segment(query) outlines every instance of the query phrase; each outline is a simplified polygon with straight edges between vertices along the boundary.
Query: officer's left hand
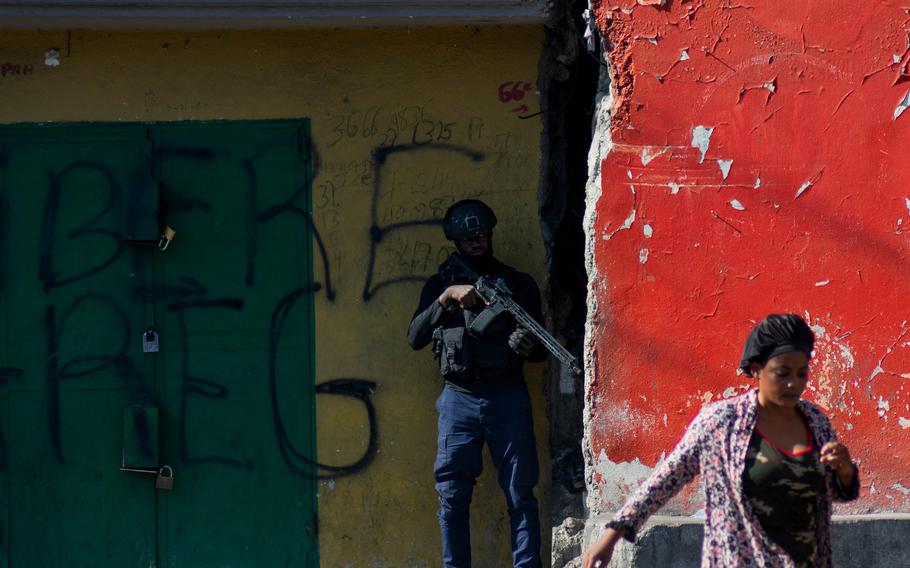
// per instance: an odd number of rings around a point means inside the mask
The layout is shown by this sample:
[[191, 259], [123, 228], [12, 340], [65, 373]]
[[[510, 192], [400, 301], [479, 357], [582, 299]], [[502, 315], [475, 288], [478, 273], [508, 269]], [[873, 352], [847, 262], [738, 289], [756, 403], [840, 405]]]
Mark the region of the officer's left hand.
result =
[[536, 342], [531, 332], [526, 328], [519, 326], [509, 337], [508, 342], [511, 349], [517, 354], [522, 357], [529, 357], [532, 353], [536, 345]]

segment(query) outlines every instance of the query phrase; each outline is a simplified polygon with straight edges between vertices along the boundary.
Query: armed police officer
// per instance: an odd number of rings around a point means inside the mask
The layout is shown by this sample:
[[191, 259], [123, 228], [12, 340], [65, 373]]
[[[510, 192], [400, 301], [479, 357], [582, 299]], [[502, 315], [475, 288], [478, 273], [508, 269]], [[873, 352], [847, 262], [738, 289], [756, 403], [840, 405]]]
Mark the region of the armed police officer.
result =
[[416, 351], [433, 342], [445, 386], [435, 405], [439, 413], [437, 452], [434, 471], [440, 506], [438, 517], [442, 535], [444, 568], [466, 568], [471, 566], [469, 508], [474, 484], [482, 469], [482, 448], [486, 442], [508, 505], [514, 567], [539, 568], [540, 564], [540, 533], [537, 501], [532, 490], [538, 481], [539, 472], [530, 401], [522, 371], [524, 361], [543, 361], [548, 354], [528, 330], [517, 324], [511, 313], [492, 311], [474, 285], [478, 275], [504, 281], [515, 299], [538, 323], [542, 320], [540, 292], [533, 278], [500, 262], [493, 255], [493, 229], [498, 222], [492, 210], [480, 200], [462, 200], [448, 208], [443, 223], [444, 235], [455, 243], [456, 251], [439, 268], [439, 272], [426, 281], [408, 331], [408, 342]]

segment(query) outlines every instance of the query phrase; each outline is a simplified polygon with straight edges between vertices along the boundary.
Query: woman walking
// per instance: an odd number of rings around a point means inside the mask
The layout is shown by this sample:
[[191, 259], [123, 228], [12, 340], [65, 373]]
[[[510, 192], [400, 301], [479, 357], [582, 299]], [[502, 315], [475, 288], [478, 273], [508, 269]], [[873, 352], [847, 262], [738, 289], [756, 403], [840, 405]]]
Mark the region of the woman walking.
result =
[[832, 500], [853, 500], [859, 496], [858, 472], [845, 445], [838, 442], [830, 422], [819, 407], [800, 398], [807, 385], [810, 360], [814, 346], [814, 333], [800, 316], [793, 314], [772, 314], [760, 322], [748, 336], [740, 366], [744, 373], [758, 381], [757, 389], [704, 407], [689, 426], [675, 449], [619, 511], [598, 540], [583, 554], [583, 568], [606, 567], [620, 538], [633, 541], [642, 524], [700, 472], [705, 492], [705, 520], [701, 567], [706, 568], [832, 568], [830, 530]]

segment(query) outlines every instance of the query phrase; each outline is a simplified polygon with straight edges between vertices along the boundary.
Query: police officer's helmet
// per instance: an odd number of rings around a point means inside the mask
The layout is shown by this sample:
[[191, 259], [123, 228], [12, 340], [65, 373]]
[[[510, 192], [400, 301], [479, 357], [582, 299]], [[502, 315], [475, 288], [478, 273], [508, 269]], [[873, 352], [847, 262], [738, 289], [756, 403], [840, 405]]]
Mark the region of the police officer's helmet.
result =
[[472, 199], [467, 199], [456, 202], [447, 209], [443, 222], [443, 227], [446, 238], [450, 240], [464, 239], [491, 232], [497, 223], [497, 219], [492, 209], [480, 200]]

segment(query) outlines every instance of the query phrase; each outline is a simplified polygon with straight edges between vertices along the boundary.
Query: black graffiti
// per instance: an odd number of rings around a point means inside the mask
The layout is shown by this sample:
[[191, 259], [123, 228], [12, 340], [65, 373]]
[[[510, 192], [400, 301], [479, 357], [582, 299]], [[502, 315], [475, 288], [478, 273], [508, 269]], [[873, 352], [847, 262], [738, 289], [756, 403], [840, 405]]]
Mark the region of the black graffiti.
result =
[[376, 387], [376, 382], [359, 379], [338, 379], [325, 382], [316, 386], [316, 393], [354, 397], [365, 404], [369, 425], [369, 439], [367, 447], [361, 457], [351, 464], [339, 466], [319, 463], [297, 448], [291, 439], [281, 413], [278, 383], [278, 349], [282, 332], [290, 312], [300, 298], [313, 292], [309, 287], [302, 287], [284, 297], [277, 305], [272, 315], [269, 330], [269, 378], [272, 412], [281, 455], [287, 466], [298, 474], [312, 477], [314, 467], [327, 473], [317, 472], [317, 478], [334, 478], [352, 475], [361, 471], [369, 465], [376, 456], [378, 445], [378, 429], [375, 409], [370, 398]]
[[178, 422], [178, 452], [182, 464], [202, 464], [211, 463], [251, 470], [253, 464], [248, 460], [228, 456], [212, 454], [204, 455], [191, 452], [187, 428], [189, 399], [194, 396], [214, 400], [222, 400], [229, 397], [230, 391], [227, 387], [213, 380], [191, 374], [189, 338], [186, 322], [186, 314], [187, 310], [212, 309], [225, 309], [239, 311], [243, 309], [244, 303], [242, 299], [230, 297], [214, 298], [204, 298], [208, 293], [207, 288], [193, 277], [184, 276], [179, 279], [184, 285], [164, 285], [159, 288], [137, 287], [136, 292], [137, 298], [151, 302], [176, 300], [167, 304], [167, 310], [175, 314], [177, 326], [177, 353], [180, 358], [181, 374], [180, 408]]
[[367, 413], [369, 429], [368, 443], [362, 455], [351, 464], [339, 466], [317, 463], [318, 469], [330, 472], [326, 474], [320, 474], [318, 478], [335, 478], [355, 474], [365, 469], [371, 464], [378, 452], [378, 430], [376, 412], [371, 399], [377, 385], [375, 382], [361, 379], [349, 378], [337, 379], [318, 384], [315, 389], [317, 394], [327, 394], [337, 396], [346, 396], [356, 398], [363, 403]]
[[[151, 181], [119, 181], [114, 171], [97, 162], [82, 160], [48, 173], [38, 249], [38, 276], [49, 299], [43, 313], [46, 342], [45, 380], [47, 393], [48, 440], [56, 462], [64, 464], [69, 406], [62, 387], [69, 380], [112, 377], [132, 391], [135, 406], [156, 406], [153, 379], [128, 356], [140, 337], [129, 314], [114, 297], [95, 291], [76, 296], [69, 304], [53, 294], [57, 289], [77, 282], [89, 289], [86, 279], [113, 268], [128, 250], [131, 266], [130, 276], [149, 273], [155, 248], [127, 246], [124, 239], [131, 226], [149, 221], [150, 214], [166, 221], [168, 213], [196, 211], [211, 213], [218, 202], [177, 196], [164, 185], [160, 211], [152, 210], [145, 189], [155, 190]], [[377, 383], [348, 377], [313, 385], [294, 383], [313, 395], [349, 396], [363, 403], [370, 428], [365, 450], [351, 464], [320, 464], [309, 447], [304, 453], [292, 438], [279, 404], [279, 343], [290, 311], [300, 299], [324, 291], [327, 300], [334, 301], [329, 254], [305, 201], [309, 196], [310, 179], [292, 189], [286, 200], [266, 204], [260, 203], [259, 190], [263, 156], [277, 147], [286, 147], [286, 137], [263, 145], [248, 157], [232, 157], [229, 153], [209, 148], [157, 148], [152, 170], [160, 173], [163, 160], [182, 159], [213, 166], [218, 159], [233, 160], [243, 173], [237, 188], [244, 193], [246, 252], [243, 280], [249, 289], [256, 283], [256, 264], [262, 227], [286, 213], [300, 219], [313, 237], [323, 265], [324, 284], [314, 282], [296, 289], [278, 300], [268, 328], [271, 402], [277, 441], [284, 463], [298, 474], [321, 478], [350, 476], [366, 468], [378, 453], [377, 414], [371, 398]], [[183, 464], [213, 464], [250, 470], [254, 466], [249, 459], [206, 450], [188, 424], [188, 416], [202, 401], [223, 402], [232, 395], [227, 385], [197, 373], [192, 360], [188, 315], [211, 310], [244, 311], [245, 298], [218, 296], [192, 276], [181, 276], [175, 281], [134, 285], [127, 303], [152, 304], [152, 319], [161, 302], [173, 317], [167, 340], [175, 342], [169, 356], [177, 359], [180, 375], [177, 434], [178, 458]], [[98, 252], [87, 267], [61, 269], [65, 243], [72, 247], [74, 242]], [[90, 329], [86, 317], [104, 324], [102, 341], [85, 343], [90, 348], [80, 350], [77, 344], [67, 345], [76, 330]], [[90, 206], [69, 214], [68, 204], [75, 201], [86, 172], [95, 180]], [[23, 375], [20, 369], [0, 368], [0, 386]], [[6, 466], [8, 456], [4, 439], [0, 432], [0, 471]], [[139, 442], [152, 448], [153, 433], [146, 431]], [[6, 205], [0, 200], [0, 221], [5, 221]], [[386, 148], [389, 155], [409, 147]], [[396, 226], [387, 225], [383, 230], [394, 231]]]
[[[272, 150], [286, 146], [284, 138], [279, 138], [258, 148], [251, 157], [238, 160], [238, 164], [244, 173], [245, 182], [244, 186], [247, 214], [245, 225], [246, 241], [245, 280], [247, 287], [252, 287], [255, 283], [256, 268], [255, 263], [259, 243], [258, 220], [255, 214], [258, 210], [258, 179], [256, 163]], [[216, 156], [210, 149], [202, 148], [180, 148], [178, 153], [174, 154], [174, 149], [163, 148], [159, 153], [160, 158], [176, 157], [197, 159], [207, 162], [213, 161]], [[221, 150], [217, 155], [225, 158], [231, 158], [230, 153]]]
[[[304, 221], [312, 233], [322, 260], [325, 283], [326, 300], [335, 301], [335, 292], [332, 286], [330, 262], [325, 244], [314, 222], [308, 207], [301, 207], [298, 200], [307, 196], [311, 180], [306, 180], [303, 186], [299, 188], [285, 201], [267, 208], [259, 213], [254, 222], [265, 224], [273, 220], [282, 213], [286, 212], [296, 215]], [[262, 152], [260, 150], [253, 160], [248, 161], [248, 166], [255, 173], [251, 166]], [[257, 211], [257, 207], [251, 207], [250, 211]], [[315, 153], [311, 144], [310, 149]], [[316, 159], [318, 169], [318, 155]], [[250, 178], [255, 182], [255, 177]], [[301, 144], [300, 139], [297, 144]], [[315, 173], [310, 175], [314, 177]]]
[[407, 282], [421, 282], [425, 280], [425, 275], [404, 276], [373, 282], [378, 245], [391, 233], [419, 226], [438, 225], [443, 221], [438, 217], [409, 221], [398, 222], [380, 226], [378, 217], [379, 201], [382, 191], [382, 170], [386, 165], [390, 157], [399, 154], [418, 152], [447, 152], [478, 162], [485, 160], [485, 154], [460, 145], [445, 143], [425, 144], [427, 143], [380, 147], [375, 149], [372, 154], [374, 165], [374, 184], [371, 207], [371, 226], [369, 230], [370, 251], [362, 297], [364, 301], [369, 302], [378, 291], [392, 285]]
[[[255, 283], [255, 260], [259, 244], [258, 224], [268, 223], [282, 213], [288, 212], [301, 217], [311, 230], [321, 257], [325, 282], [324, 286], [326, 297], [329, 301], [335, 301], [335, 292], [332, 285], [330, 263], [325, 243], [318, 230], [307, 207], [299, 205], [299, 201], [308, 195], [309, 179], [285, 201], [259, 211], [258, 194], [259, 184], [256, 163], [270, 151], [286, 147], [286, 138], [279, 138], [274, 141], [264, 144], [249, 158], [239, 159], [238, 164], [244, 172], [246, 200], [248, 215], [245, 222], [246, 241], [245, 280], [247, 286], [252, 287]], [[159, 160], [176, 159], [186, 159], [197, 160], [208, 163], [218, 158], [231, 158], [228, 152], [215, 152], [210, 149], [189, 147], [171, 148], [164, 147], [155, 152]], [[168, 199], [166, 214], [179, 208], [186, 210], [192, 208], [211, 209], [211, 204], [198, 200], [186, 200], [170, 203], [175, 200]]]
[[[216, 151], [210, 148], [198, 147], [173, 147], [163, 146], [158, 148], [155, 154], [160, 163], [172, 159], [193, 160], [209, 164], [218, 158], [231, 159], [231, 153], [224, 151]], [[258, 151], [253, 158], [238, 161], [243, 170], [246, 181], [245, 187], [247, 207], [247, 211], [257, 211], [257, 181], [255, 165], [255, 161], [273, 145], [267, 145]], [[248, 214], [245, 229], [247, 238], [246, 245], [246, 274], [245, 279], [247, 286], [253, 286], [255, 279], [255, 266], [254, 261], [258, 240], [258, 235], [256, 223], [254, 216]], [[210, 210], [210, 204], [197, 199], [196, 204]]]
[[246, 283], [248, 287], [253, 286], [255, 279], [255, 267], [253, 260], [258, 251], [259, 236], [258, 229], [259, 221], [255, 213], [259, 210], [258, 199], [258, 182], [256, 162], [273, 149], [283, 147], [284, 138], [266, 144], [259, 148], [251, 158], [241, 160], [240, 165], [244, 172], [247, 181], [246, 188], [247, 210], [250, 214], [246, 217], [247, 247], [247, 264]]
[[299, 474], [311, 475], [313, 460], [304, 453], [297, 450], [289, 435], [281, 414], [279, 399], [277, 368], [278, 347], [280, 343], [280, 338], [288, 316], [298, 299], [309, 292], [309, 288], [303, 287], [292, 292], [279, 301], [272, 314], [269, 329], [269, 378], [271, 409], [279, 447], [283, 460], [289, 468]]
[[[52, 289], [76, 282], [99, 272], [111, 265], [121, 253], [123, 246], [121, 235], [118, 231], [96, 226], [97, 222], [118, 206], [121, 189], [112, 172], [101, 164], [89, 161], [79, 161], [70, 165], [57, 174], [49, 173], [48, 190], [45, 199], [39, 245], [39, 278], [44, 284], [44, 291], [48, 292]], [[62, 195], [66, 190], [65, 179], [75, 172], [83, 169], [95, 171], [106, 180], [106, 197], [95, 212], [81, 225], [68, 233], [67, 237], [71, 240], [77, 240], [81, 238], [102, 237], [113, 243], [113, 251], [108, 257], [97, 264], [74, 275], [62, 277], [54, 267], [54, 248]]]
[[325, 287], [326, 299], [330, 301], [335, 301], [335, 292], [332, 287], [331, 272], [329, 257], [323, 240], [313, 221], [311, 213], [310, 213], [294, 203], [307, 192], [305, 187], [300, 189], [286, 201], [278, 205], [272, 206], [259, 214], [258, 219], [260, 223], [267, 223], [283, 212], [288, 212], [299, 216], [308, 222], [322, 260], [325, 280]]
[[[223, 309], [242, 311], [244, 307], [243, 299], [230, 297], [216, 298], [205, 298], [209, 293], [208, 288], [196, 279], [189, 276], [182, 276], [178, 279], [181, 284], [167, 284], [157, 287], [137, 287], [135, 293], [140, 300], [148, 302], [166, 301], [168, 311], [175, 313], [177, 321], [177, 343], [176, 351], [181, 359], [181, 378], [182, 382], [180, 402], [178, 434], [178, 448], [181, 464], [216, 464], [248, 470], [254, 466], [249, 460], [215, 454], [199, 455], [191, 451], [187, 426], [189, 415], [189, 405], [192, 397], [199, 397], [213, 401], [229, 399], [231, 392], [228, 387], [213, 380], [192, 374], [186, 315], [187, 310]], [[319, 289], [318, 284], [303, 290], [312, 293]]]
[[[47, 417], [49, 428], [50, 442], [56, 460], [61, 464], [65, 461], [61, 422], [60, 386], [62, 381], [90, 376], [113, 366], [119, 379], [135, 393], [139, 403], [149, 404], [154, 396], [146, 385], [142, 374], [127, 357], [130, 334], [130, 327], [127, 315], [115, 300], [100, 293], [87, 293], [76, 298], [64, 311], [58, 321], [56, 305], [48, 305], [45, 310], [46, 354]], [[107, 353], [81, 354], [65, 361], [61, 359], [61, 339], [72, 319], [81, 308], [96, 318], [104, 314], [108, 341], [101, 345], [112, 349]]]

